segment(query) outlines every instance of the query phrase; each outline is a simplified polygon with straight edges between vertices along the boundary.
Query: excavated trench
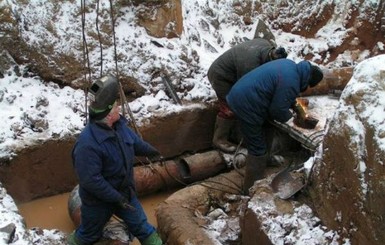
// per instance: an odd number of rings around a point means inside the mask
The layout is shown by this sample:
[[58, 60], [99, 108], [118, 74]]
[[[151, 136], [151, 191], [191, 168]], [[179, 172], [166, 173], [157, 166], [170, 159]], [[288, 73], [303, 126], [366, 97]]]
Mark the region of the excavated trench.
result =
[[[17, 203], [23, 203], [40, 198], [71, 192], [77, 183], [72, 166], [71, 155], [71, 150], [76, 138], [75, 136], [64, 139], [47, 141], [35, 146], [26, 148], [20, 152], [11, 160], [0, 162], [0, 181]], [[207, 214], [209, 207], [220, 206], [223, 200], [230, 201], [234, 206], [233, 210], [245, 204], [245, 200], [241, 199], [233, 200], [227, 195], [238, 191], [242, 183], [241, 173], [233, 170], [225, 175], [221, 174], [205, 182], [185, 188], [175, 193], [160, 206], [158, 212], [158, 223], [162, 224], [159, 232], [172, 244], [182, 244], [193, 236], [195, 243], [191, 244], [211, 244], [211, 240], [199, 228], [206, 225], [192, 212], [198, 210], [200, 214]], [[149, 124], [140, 128], [143, 138], [158, 148], [166, 158], [170, 158], [193, 155], [197, 153], [212, 151], [211, 142], [216, 112], [215, 105], [205, 105], [208, 107], [185, 111], [162, 118], [153, 118]], [[352, 17], [346, 19], [346, 28], [354, 27], [342, 44], [321, 54], [321, 61], [326, 59], [332, 61], [346, 50], [359, 54], [363, 50], [369, 49], [372, 54], [384, 53], [384, 50], [378, 50], [376, 43], [383, 39], [384, 33], [383, 9], [381, 7], [375, 21], [362, 20], [358, 19], [357, 9], [353, 9]], [[323, 88], [316, 91], [309, 90], [304, 96], [312, 94], [324, 94], [333, 91], [341, 91], [351, 75], [352, 70], [348, 68], [337, 71], [339, 79], [330, 79], [331, 83], [325, 83]], [[312, 37], [332, 16], [332, 6], [324, 10], [323, 20], [319, 20], [316, 16], [303, 20], [302, 26], [313, 26], [312, 30], [294, 31], [298, 35]], [[161, 191], [170, 188], [160, 176], [146, 170], [141, 173], [158, 177], [157, 181], [158, 185], [148, 187], [148, 183], [142, 183], [146, 188], [140, 191], [142, 195], [155, 191]], [[308, 157], [306, 149], [301, 148], [301, 144], [291, 141], [290, 145], [295, 148], [287, 149], [288, 157], [296, 158], [300, 162]], [[283, 30], [289, 32], [296, 26], [290, 22], [290, 18], [286, 18], [288, 23], [279, 23]], [[372, 32], [374, 25], [381, 25], [381, 31], [376, 32], [372, 35], [366, 35]], [[256, 231], [255, 227], [244, 227], [250, 230], [250, 234]], [[270, 168], [269, 172], [278, 172], [278, 168]], [[240, 241], [234, 241], [227, 244], [239, 244]], [[270, 242], [260, 240], [262, 245]], [[185, 205], [186, 199], [190, 201], [189, 205]], [[383, 7], [383, 0], [379, 3]], [[305, 57], [312, 58], [310, 54]], [[216, 183], [222, 183], [219, 187]], [[15, 46], [12, 41], [11, 47]], [[282, 138], [288, 139], [287, 135]], [[356, 60], [353, 56], [351, 60]], [[174, 181], [173, 185], [178, 185]]]
[[[217, 108], [216, 105], [205, 105], [198, 108], [186, 110], [163, 118], [153, 118], [150, 123], [139, 128], [143, 138], [158, 148], [165, 158], [170, 160], [151, 167], [139, 165], [145, 162], [138, 158], [135, 174], [136, 178], [142, 181], [137, 181], [139, 196], [191, 185], [175, 193], [160, 206], [157, 212], [157, 217], [160, 234], [171, 244], [184, 244], [191, 236], [191, 232], [196, 232], [197, 243], [203, 242], [208, 239], [202, 230], [195, 216], [191, 217], [191, 209], [187, 212], [184, 203], [189, 202], [189, 206], [203, 214], [207, 214], [207, 210], [223, 202], [228, 194], [240, 194], [242, 183], [242, 170], [236, 169], [232, 171], [227, 160], [232, 157], [212, 149], [211, 143]], [[0, 176], [3, 185], [18, 204], [45, 197], [71, 192], [77, 184], [71, 161], [71, 150], [76, 138], [74, 136], [66, 139], [48, 141], [36, 146], [27, 148], [18, 153], [16, 157], [9, 161], [1, 163]], [[303, 148], [301, 143], [294, 139], [285, 132], [281, 132], [280, 136], [281, 154], [292, 162], [303, 163], [310, 155], [308, 149]], [[343, 88], [351, 75], [352, 69], [340, 69], [327, 72], [322, 86], [317, 90], [312, 91], [313, 94], [323, 94]], [[246, 204], [244, 199], [233, 201], [233, 207], [241, 207]], [[269, 168], [268, 173], [277, 173], [280, 168]], [[77, 214], [71, 213], [72, 222], [76, 223]], [[200, 182], [202, 180], [215, 175], [214, 179]], [[239, 244], [239, 240], [228, 244]]]

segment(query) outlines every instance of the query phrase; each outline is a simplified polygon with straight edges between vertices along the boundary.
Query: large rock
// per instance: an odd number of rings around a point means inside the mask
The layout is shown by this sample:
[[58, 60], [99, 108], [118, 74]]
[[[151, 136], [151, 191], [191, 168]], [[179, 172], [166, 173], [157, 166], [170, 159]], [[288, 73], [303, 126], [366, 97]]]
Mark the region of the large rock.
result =
[[337, 109], [330, 122], [323, 146], [324, 155], [322, 164], [315, 166], [315, 172], [311, 192], [319, 215], [324, 223], [331, 229], [343, 231], [351, 240], [353, 244], [382, 244], [385, 239], [385, 225], [384, 221], [385, 211], [385, 197], [384, 193], [385, 173], [384, 163], [385, 155], [385, 102], [384, 98], [385, 94], [385, 55], [380, 55], [360, 63], [355, 69], [352, 78], [343, 92]]

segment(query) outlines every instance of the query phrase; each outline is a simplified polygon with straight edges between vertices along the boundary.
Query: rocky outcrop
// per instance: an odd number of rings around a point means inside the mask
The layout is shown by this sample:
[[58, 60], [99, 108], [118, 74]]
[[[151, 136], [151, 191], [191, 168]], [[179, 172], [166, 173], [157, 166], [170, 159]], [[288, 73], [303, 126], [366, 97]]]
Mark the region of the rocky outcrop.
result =
[[[23, 11], [25, 5], [38, 11], [41, 6], [28, 1], [19, 4], [18, 8], [5, 4], [1, 6], [0, 29], [3, 33], [0, 37], [0, 45], [15, 59], [18, 64], [28, 64], [29, 71], [37, 74], [45, 80], [55, 82], [61, 85], [69, 85], [75, 88], [87, 88], [89, 81], [96, 78], [103, 67], [103, 73], [115, 72], [114, 60], [107, 61], [104, 55], [114, 46], [112, 21], [110, 6], [104, 4], [100, 6], [99, 19], [99, 30], [95, 30], [95, 23], [89, 19], [89, 15], [96, 10], [96, 3], [87, 3], [84, 10], [86, 21], [84, 31], [76, 8], [72, 8], [73, 12], [68, 21], [73, 22], [73, 27], [78, 36], [75, 40], [71, 41], [73, 33], [61, 29], [58, 19], [61, 15], [56, 12], [62, 3], [56, 2], [48, 2], [43, 8], [48, 18], [36, 22], [34, 13], [28, 13]], [[180, 0], [170, 0], [168, 1], [151, 1], [139, 4], [135, 7], [128, 5], [137, 15], [138, 26], [143, 26], [151, 36], [173, 38], [180, 36], [183, 29], [183, 22]], [[131, 71], [120, 69], [120, 77], [125, 93], [132, 98], [140, 97], [147, 91], [141, 84], [138, 77], [133, 76]], [[100, 59], [95, 65], [86, 58], [93, 52], [100, 52]], [[112, 16], [117, 15], [121, 8], [128, 6], [123, 3], [116, 3], [113, 7], [114, 11]], [[31, 36], [39, 36], [49, 33], [44, 42], [35, 41]], [[28, 26], [40, 24], [43, 32], [37, 33]], [[82, 33], [89, 36], [86, 45], [82, 47]], [[147, 57], [148, 54], [137, 52], [136, 55], [146, 60], [154, 58]], [[129, 58], [116, 57], [119, 61]], [[104, 45], [102, 52], [97, 50]]]
[[167, 1], [159, 1], [155, 4], [150, 2], [148, 3], [145, 2], [137, 11], [138, 19], [138, 24], [144, 27], [150, 36], [160, 38], [165, 37], [170, 38], [174, 38], [178, 37], [182, 34], [183, 28], [183, 18], [181, 2], [180, 0], [169, 0]]
[[[372, 2], [368, 1], [334, 1], [330, 0], [324, 1], [320, 4], [314, 4], [314, 1], [307, 0], [293, 3], [289, 1], [281, 1], [277, 4], [272, 4], [268, 1], [260, 3], [255, 5], [255, 12], [268, 16], [266, 22], [289, 33], [292, 33], [309, 38], [316, 37], [322, 33], [335, 32], [329, 35], [344, 35], [343, 42], [328, 43], [330, 45], [320, 52], [321, 57], [317, 57], [318, 63], [322, 63], [326, 64], [334, 60], [340, 55], [345, 53], [351, 55], [351, 60], [346, 60], [346, 65], [352, 65], [348, 63], [357, 61], [363, 50], [369, 52], [368, 58], [385, 52], [382, 47], [378, 42], [382, 42], [385, 33], [381, 28], [381, 20], [384, 16], [385, 6], [383, 1]], [[306, 51], [313, 48], [311, 43], [303, 47], [303, 54], [308, 60], [314, 57], [312, 53]], [[333, 30], [326, 30], [322, 28], [327, 24], [336, 22], [336, 28]]]
[[385, 214], [385, 197], [383, 193], [385, 171], [384, 167], [385, 151], [384, 139], [385, 135], [384, 114], [385, 103], [384, 99], [385, 89], [384, 82], [385, 76], [384, 55], [365, 60], [356, 67], [352, 78], [343, 92], [337, 109], [329, 124], [323, 147], [324, 154], [322, 163], [316, 166], [311, 191], [317, 211], [322, 220], [329, 228], [342, 231], [354, 244], [362, 244], [381, 245], [385, 239], [384, 229], [385, 225], [383, 221]]
[[[192, 76], [204, 76], [198, 67], [201, 58], [194, 49], [203, 47], [212, 53], [218, 52], [210, 43], [209, 38], [201, 36], [194, 26], [184, 23], [185, 15], [191, 11], [189, 4], [183, 10], [180, 0], [148, 1], [117, 1], [113, 7], [114, 25], [136, 25], [148, 33], [146, 40], [140, 40], [133, 36], [126, 36], [121, 39], [117, 38], [115, 44], [109, 3], [99, 6], [98, 21], [99, 29], [95, 27], [95, 19], [90, 17], [96, 14], [96, 3], [92, 1], [86, 5], [84, 31], [79, 17], [78, 6], [68, 8], [68, 12], [55, 12], [59, 9], [63, 9], [60, 2], [49, 1], [43, 6], [31, 1], [19, 2], [13, 7], [6, 4], [1, 5], [0, 28], [2, 32], [0, 39], [1, 46], [12, 55], [18, 64], [28, 64], [28, 69], [48, 81], [53, 81], [61, 85], [69, 85], [75, 88], [87, 88], [90, 81], [98, 77], [100, 73], [115, 72], [118, 68], [121, 82], [127, 95], [132, 99], [139, 97], [152, 90], [150, 84], [160, 77], [160, 72], [166, 72], [170, 74], [177, 85], [177, 92], [184, 92], [193, 88], [182, 85], [181, 81]], [[381, 20], [384, 14], [383, 4], [371, 4], [367, 1], [359, 1], [352, 3], [348, 1], [335, 3], [329, 0], [322, 4], [315, 4], [311, 1], [303, 1], [294, 7], [286, 1], [282, 1], [276, 6], [267, 1], [255, 3], [253, 1], [235, 2], [229, 6], [226, 2], [216, 8], [229, 8], [229, 18], [222, 17], [210, 4], [197, 4], [193, 7], [201, 11], [200, 19], [194, 21], [222, 46], [224, 45], [224, 38], [218, 31], [228, 25], [236, 26], [242, 32], [248, 31], [257, 19], [256, 14], [271, 27], [306, 37], [315, 37], [321, 32], [328, 32], [339, 37], [335, 42], [330, 42], [324, 47], [314, 46], [310, 43], [304, 44], [302, 50], [297, 55], [327, 65], [333, 61], [341, 54], [349, 57], [343, 66], [351, 66], [362, 58], [359, 53], [367, 51], [367, 56], [373, 56], [385, 52], [381, 44], [384, 34], [381, 30]], [[148, 50], [163, 50], [167, 51], [181, 49], [184, 53], [180, 63], [174, 61], [175, 67], [167, 64], [176, 58], [170, 57], [163, 57]], [[339, 22], [335, 30], [322, 30], [323, 25], [331, 21]], [[28, 9], [33, 9], [37, 12], [44, 11], [47, 18], [36, 21], [37, 16], [33, 12], [24, 12]], [[61, 21], [68, 21], [72, 23], [72, 30], [61, 30]], [[180, 45], [173, 40], [184, 37], [190, 41], [189, 45]], [[235, 34], [231, 44], [239, 43], [245, 38]], [[83, 32], [87, 37], [87, 46], [83, 47], [82, 40]], [[141, 77], [137, 74], [139, 70], [147, 73], [147, 77]], [[113, 50], [117, 47], [116, 58]], [[89, 61], [86, 56], [94, 56]], [[124, 53], [129, 50], [130, 56]], [[316, 58], [313, 53], [319, 53]], [[295, 37], [291, 42], [296, 42]]]

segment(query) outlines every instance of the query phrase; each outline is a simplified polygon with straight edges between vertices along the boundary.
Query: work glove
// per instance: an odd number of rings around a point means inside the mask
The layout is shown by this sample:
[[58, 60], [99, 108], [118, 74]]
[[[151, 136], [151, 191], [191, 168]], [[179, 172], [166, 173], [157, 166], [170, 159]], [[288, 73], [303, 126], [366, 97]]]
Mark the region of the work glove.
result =
[[148, 160], [153, 163], [154, 162], [163, 162], [164, 160], [163, 156], [156, 150], [154, 151], [147, 156]]
[[135, 208], [131, 205], [130, 204], [128, 199], [124, 197], [122, 197], [118, 203], [118, 206], [121, 208], [126, 209], [130, 209], [134, 210]]
[[285, 49], [286, 48], [280, 47], [277, 48], [272, 51], [272, 59], [274, 60], [282, 58], [286, 58], [288, 55]]

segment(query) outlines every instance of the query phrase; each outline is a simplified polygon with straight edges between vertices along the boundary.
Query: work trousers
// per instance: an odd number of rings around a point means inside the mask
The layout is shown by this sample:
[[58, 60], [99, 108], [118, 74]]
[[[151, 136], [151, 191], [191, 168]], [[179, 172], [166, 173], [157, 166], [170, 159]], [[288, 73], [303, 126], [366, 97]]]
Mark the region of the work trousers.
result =
[[243, 120], [240, 120], [240, 129], [249, 154], [256, 156], [260, 156], [265, 154], [270, 150], [272, 142], [274, 135], [274, 129], [272, 125], [266, 121], [263, 125], [253, 124], [247, 122]]
[[103, 203], [91, 206], [82, 204], [81, 209], [81, 223], [79, 227], [76, 231], [76, 236], [82, 243], [86, 245], [94, 243], [102, 237], [104, 227], [114, 214], [125, 222], [129, 232], [133, 235], [140, 241], [142, 241], [156, 231], [155, 227], [148, 223], [146, 215], [137, 197], [133, 196], [130, 201], [130, 204], [133, 208], [122, 209], [115, 204]]

